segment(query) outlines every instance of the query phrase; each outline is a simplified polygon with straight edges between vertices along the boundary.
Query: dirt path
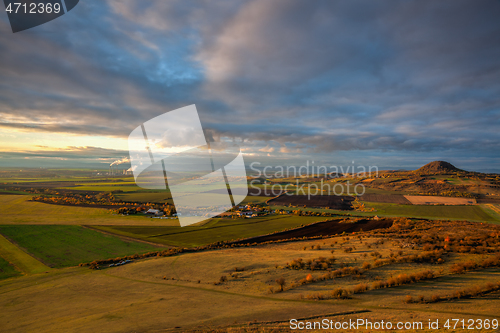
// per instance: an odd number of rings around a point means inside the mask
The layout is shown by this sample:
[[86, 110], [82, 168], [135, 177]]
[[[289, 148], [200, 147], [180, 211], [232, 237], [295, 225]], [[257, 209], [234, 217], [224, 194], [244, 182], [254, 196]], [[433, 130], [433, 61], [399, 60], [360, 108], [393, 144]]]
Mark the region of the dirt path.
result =
[[122, 235], [119, 234], [106, 231], [86, 225], [82, 225], [82, 227], [108, 235], [119, 238], [126, 241], [131, 241], [143, 243], [150, 245], [152, 245], [158, 247], [162, 247], [171, 248], [175, 246], [164, 245], [166, 244], [156, 243], [152, 242], [139, 239], [140, 238], [135, 238]]

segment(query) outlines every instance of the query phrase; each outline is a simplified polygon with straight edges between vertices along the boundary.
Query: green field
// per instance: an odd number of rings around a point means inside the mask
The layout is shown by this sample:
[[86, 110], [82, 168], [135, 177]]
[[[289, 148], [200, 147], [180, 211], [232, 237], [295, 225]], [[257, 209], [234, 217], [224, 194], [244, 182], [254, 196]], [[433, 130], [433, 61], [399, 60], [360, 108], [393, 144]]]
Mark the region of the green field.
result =
[[57, 187], [60, 189], [76, 190], [83, 191], [94, 191], [109, 192], [119, 190], [126, 192], [131, 192], [136, 191], [142, 189], [136, 185], [122, 185], [116, 184], [118, 185], [95, 185], [73, 186], [70, 187], [68, 186]]
[[29, 225], [22, 225], [18, 226], [8, 225], [0, 225], [0, 233], [12, 241], [32, 255], [49, 266], [57, 268], [77, 265], [83, 262], [89, 262], [94, 260], [111, 258], [156, 250], [155, 246], [139, 242], [128, 241], [79, 226], [69, 226], [55, 225], [51, 226]]
[[164, 219], [161, 220], [148, 218], [140, 215], [134, 216], [126, 216], [114, 215], [107, 209], [56, 205], [29, 201], [32, 196], [24, 195], [0, 195], [0, 208], [1, 224], [49, 224], [72, 225], [169, 225], [173, 226], [178, 225], [178, 220]]
[[263, 203], [268, 200], [272, 198], [271, 197], [259, 196], [248, 196], [241, 202], [244, 203], [253, 203], [257, 204], [258, 203]]
[[440, 205], [406, 205], [386, 203], [381, 203], [365, 202], [365, 207], [376, 209], [371, 212], [349, 211], [315, 208], [290, 207], [286, 206], [271, 206], [272, 209], [294, 210], [299, 209], [306, 211], [321, 212], [326, 212], [339, 215], [340, 216], [348, 214], [354, 216], [393, 216], [416, 217], [436, 219], [451, 219], [477, 221], [482, 221], [496, 223], [500, 223], [500, 214], [496, 214], [493, 210], [489, 209], [484, 205], [470, 205], [462, 206]]
[[101, 230], [136, 238], [158, 243], [186, 247], [192, 247], [209, 244], [217, 241], [232, 240], [257, 236], [283, 230], [287, 228], [292, 228], [327, 219], [324, 217], [304, 217], [284, 215], [278, 215], [276, 216], [267, 216], [248, 219], [215, 219], [200, 227], [155, 227], [133, 226], [102, 226], [94, 227]]
[[[128, 202], [138, 202], [165, 203], [167, 202], [172, 204], [173, 202], [171, 198], [170, 192], [166, 191], [160, 192], [144, 192], [139, 192], [117, 193], [113, 195], [119, 199]], [[262, 203], [271, 198], [270, 197], [258, 196], [248, 196], [241, 202], [246, 203]]]
[[31, 256], [0, 234], [0, 257], [1, 257], [14, 266], [20, 271], [26, 274], [33, 274], [45, 272], [49, 271], [50, 267], [47, 266], [41, 262]]
[[486, 213], [500, 221], [500, 205], [498, 204], [481, 204], [480, 206]]
[[277, 205], [273, 205], [269, 207], [273, 210], [280, 209], [287, 211], [299, 210], [304, 211], [308, 211], [322, 213], [322, 212], [334, 214], [340, 216], [340, 217], [348, 215], [363, 215], [363, 213], [351, 210], [339, 210], [335, 209], [317, 208], [308, 207], [304, 208], [303, 206], [298, 207], [296, 206], [287, 206]]
[[458, 206], [444, 205], [405, 205], [386, 203], [371, 203], [367, 202], [365, 205], [369, 208], [373, 208], [377, 211], [371, 213], [372, 215], [389, 216], [419, 217], [441, 219], [452, 219], [476, 221], [500, 222], [488, 214], [477, 205]]
[[0, 280], [12, 277], [20, 276], [22, 274], [18, 270], [17, 271], [13, 265], [12, 265], [7, 261], [1, 257], [0, 258]]

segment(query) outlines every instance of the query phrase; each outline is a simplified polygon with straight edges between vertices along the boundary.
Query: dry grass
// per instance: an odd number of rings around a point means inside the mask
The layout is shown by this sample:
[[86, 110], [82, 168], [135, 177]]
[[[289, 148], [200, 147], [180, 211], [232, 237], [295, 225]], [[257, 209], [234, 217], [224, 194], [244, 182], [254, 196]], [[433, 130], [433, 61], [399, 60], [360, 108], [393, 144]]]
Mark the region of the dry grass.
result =
[[[252, 327], [267, 327], [263, 322], [280, 322], [285, 326], [290, 319], [324, 315], [332, 320], [351, 318], [369, 318], [383, 320], [445, 319], [452, 317], [499, 315], [492, 312], [500, 306], [499, 298], [468, 299], [467, 303], [455, 302], [444, 307], [442, 302], [431, 303], [421, 312], [418, 304], [404, 304], [400, 301], [408, 294], [417, 301], [422, 294], [425, 299], [432, 299], [432, 295], [452, 295], [453, 291], [500, 280], [500, 272], [493, 267], [495, 255], [454, 251], [455, 245], [460, 243], [462, 232], [470, 238], [466, 242], [487, 241], [486, 249], [497, 249], [495, 226], [479, 225], [473, 230], [467, 223], [409, 222], [402, 220], [391, 230], [363, 234], [363, 238], [341, 236], [330, 239], [323, 239], [237, 248], [227, 248], [141, 260], [124, 266], [93, 271], [86, 268], [71, 268], [45, 274], [0, 282], [2, 291], [0, 319], [5, 330], [11, 332], [39, 331], [46, 332], [77, 330], [81, 332], [112, 331], [149, 331], [179, 328], [183, 331], [210, 329], [215, 331], [231, 325], [241, 327], [257, 321]], [[331, 257], [331, 243], [335, 249], [351, 247], [357, 250], [347, 253], [337, 249], [334, 264], [325, 270], [291, 269], [285, 265], [299, 258], [304, 262]], [[461, 274], [449, 274], [453, 264], [471, 261], [484, 265], [483, 269]], [[370, 312], [336, 317], [328, 314], [362, 310], [370, 307]], [[385, 281], [393, 287], [373, 290], [374, 281]], [[432, 270], [439, 278], [427, 279], [417, 273]], [[427, 243], [435, 245], [437, 249], [422, 253], [422, 246]], [[440, 235], [450, 236], [449, 250], [444, 250], [444, 240]], [[374, 268], [373, 261], [376, 256], [383, 265]], [[282, 293], [276, 280], [285, 279]], [[363, 260], [372, 266], [362, 269]], [[412, 247], [402, 245], [410, 241], [415, 243]], [[366, 259], [355, 261], [366, 253]], [[388, 312], [387, 307], [400, 309]]]
[[410, 201], [414, 205], [466, 205], [477, 204], [476, 199], [470, 198], [447, 197], [437, 196], [419, 196], [405, 195], [404, 197]]

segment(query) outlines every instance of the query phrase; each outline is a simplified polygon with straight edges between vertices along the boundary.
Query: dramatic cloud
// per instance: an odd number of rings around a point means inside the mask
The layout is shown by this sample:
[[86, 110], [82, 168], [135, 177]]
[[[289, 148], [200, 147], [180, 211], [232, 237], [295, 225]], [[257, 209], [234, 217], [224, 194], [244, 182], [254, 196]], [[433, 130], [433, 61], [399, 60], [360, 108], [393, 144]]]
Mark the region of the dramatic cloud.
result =
[[63, 133], [124, 138], [143, 122], [167, 111], [191, 104], [197, 105], [208, 142], [236, 142], [253, 156], [272, 157], [279, 161], [289, 157], [292, 164], [298, 156], [331, 159], [333, 155], [347, 159], [355, 158], [414, 167], [423, 163], [413, 159], [445, 159], [474, 168], [490, 168], [498, 163], [500, 108], [500, 1], [483, 0], [361, 1], [254, 0], [250, 1], [159, 1], [110, 0], [82, 2], [67, 15], [42, 26], [16, 34], [11, 34], [6, 17], [0, 18], [0, 130]]

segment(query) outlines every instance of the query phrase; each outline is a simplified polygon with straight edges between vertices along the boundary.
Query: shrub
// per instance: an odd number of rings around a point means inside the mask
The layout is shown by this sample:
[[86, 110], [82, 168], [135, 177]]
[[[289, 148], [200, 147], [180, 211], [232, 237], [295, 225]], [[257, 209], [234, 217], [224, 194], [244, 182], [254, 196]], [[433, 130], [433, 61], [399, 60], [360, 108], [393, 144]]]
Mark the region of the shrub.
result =
[[281, 277], [275, 280], [276, 282], [280, 287], [280, 291], [283, 291], [283, 288], [286, 282], [285, 278], [283, 277]]
[[332, 298], [345, 299], [349, 298], [349, 294], [347, 290], [342, 288], [338, 288], [333, 290], [332, 290], [330, 294]]
[[387, 283], [384, 281], [374, 281], [372, 285], [372, 288], [375, 289], [382, 289], [387, 287]]
[[414, 302], [413, 299], [413, 297], [409, 295], [408, 294], [405, 298], [404, 303], [409, 304]]
[[353, 288], [352, 292], [355, 294], [366, 292], [369, 288], [367, 284], [366, 283], [362, 283], [357, 285]]
[[371, 264], [367, 262], [364, 262], [362, 265], [362, 269], [366, 270], [371, 268]]
[[314, 293], [306, 295], [306, 299], [318, 300], [322, 300], [326, 298], [324, 295], [318, 292], [316, 293]]

